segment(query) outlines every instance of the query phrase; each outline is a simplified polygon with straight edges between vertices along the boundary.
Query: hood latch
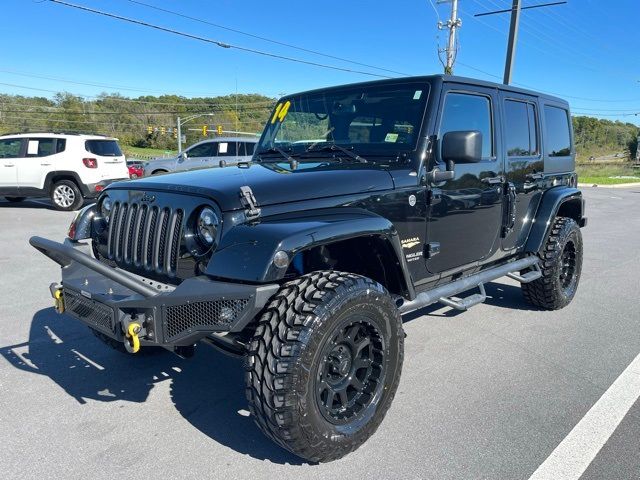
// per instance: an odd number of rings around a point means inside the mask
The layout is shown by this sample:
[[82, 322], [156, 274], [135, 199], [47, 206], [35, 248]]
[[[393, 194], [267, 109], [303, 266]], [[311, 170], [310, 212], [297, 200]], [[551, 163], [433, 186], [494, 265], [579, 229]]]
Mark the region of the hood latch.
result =
[[240, 197], [243, 208], [244, 206], [246, 218], [250, 221], [259, 218], [261, 214], [261, 210], [258, 206], [256, 199], [250, 187], [248, 186], [240, 186]]

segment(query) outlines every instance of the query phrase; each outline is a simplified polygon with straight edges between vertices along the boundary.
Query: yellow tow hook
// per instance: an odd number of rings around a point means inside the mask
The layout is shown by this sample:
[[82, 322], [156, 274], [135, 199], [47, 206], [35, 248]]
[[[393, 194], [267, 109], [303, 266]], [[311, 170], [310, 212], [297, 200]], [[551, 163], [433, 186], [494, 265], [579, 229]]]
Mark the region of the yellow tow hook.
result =
[[140, 348], [140, 341], [138, 335], [142, 327], [137, 323], [133, 322], [128, 325], [127, 329], [126, 338], [124, 343], [126, 350], [130, 353], [137, 353]]
[[64, 313], [65, 309], [64, 300], [62, 289], [56, 289], [53, 294], [54, 302], [54, 307], [57, 313], [61, 314]]

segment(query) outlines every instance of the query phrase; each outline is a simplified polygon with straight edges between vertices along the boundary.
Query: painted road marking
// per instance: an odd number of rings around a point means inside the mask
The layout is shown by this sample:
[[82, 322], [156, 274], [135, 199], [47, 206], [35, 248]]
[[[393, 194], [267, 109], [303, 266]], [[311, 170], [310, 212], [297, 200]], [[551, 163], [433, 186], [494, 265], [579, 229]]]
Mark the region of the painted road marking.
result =
[[580, 421], [531, 476], [529, 480], [578, 480], [602, 448], [631, 408], [640, 397], [640, 355], [638, 355], [607, 390]]

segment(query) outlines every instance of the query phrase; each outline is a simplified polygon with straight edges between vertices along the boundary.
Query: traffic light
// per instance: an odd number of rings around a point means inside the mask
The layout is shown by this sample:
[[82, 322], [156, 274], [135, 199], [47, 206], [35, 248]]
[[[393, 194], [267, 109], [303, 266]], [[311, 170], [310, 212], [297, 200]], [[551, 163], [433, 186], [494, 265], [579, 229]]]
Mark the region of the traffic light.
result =
[[150, 136], [153, 132], [153, 128], [152, 126], [148, 126], [147, 128], [147, 132]]
[[218, 135], [222, 135], [223, 133], [223, 126], [221, 125], [217, 125], [216, 130]]
[[208, 126], [206, 125], [205, 124], [202, 128], [202, 135], [206, 137], [208, 134]]
[[165, 135], [166, 133], [166, 126], [165, 128], [164, 126], [160, 128], [160, 131], [161, 135]]

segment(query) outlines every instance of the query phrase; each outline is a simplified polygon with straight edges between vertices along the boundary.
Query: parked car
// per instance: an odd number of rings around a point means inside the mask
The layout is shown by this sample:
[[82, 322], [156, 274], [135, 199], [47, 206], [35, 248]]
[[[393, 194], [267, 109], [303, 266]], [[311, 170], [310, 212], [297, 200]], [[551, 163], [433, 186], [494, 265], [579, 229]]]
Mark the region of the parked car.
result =
[[129, 173], [129, 177], [132, 179], [138, 178], [144, 176], [144, 162], [138, 161], [132, 160], [134, 161], [127, 161], [127, 166]]
[[61, 210], [74, 210], [82, 206], [84, 198], [95, 198], [110, 182], [129, 178], [125, 159], [115, 138], [95, 135], [52, 133], [26, 133], [0, 136], [0, 195], [12, 202], [19, 202], [29, 197], [50, 197], [55, 208]]
[[228, 165], [235, 165], [240, 162], [251, 161], [258, 138], [244, 137], [221, 137], [213, 139], [201, 141], [189, 147], [176, 157], [154, 159], [145, 164], [144, 171], [145, 176], [178, 171], [206, 168], [219, 167], [221, 161]]
[[[520, 283], [524, 299], [539, 309], [558, 310], [573, 301], [581, 277], [585, 204], [575, 175], [575, 151], [568, 103], [558, 97], [506, 85], [453, 76], [439, 75], [377, 81], [323, 89], [288, 96], [277, 102], [250, 165], [178, 173], [113, 184], [77, 217], [64, 244], [33, 236], [30, 243], [62, 266], [62, 283], [50, 286], [56, 308], [89, 326], [100, 340], [130, 354], [158, 345], [185, 357], [192, 356], [199, 341], [245, 359], [246, 394], [251, 414], [260, 429], [277, 444], [312, 462], [332, 461], [354, 451], [376, 431], [396, 395], [403, 363], [404, 334], [401, 315], [437, 302], [461, 312], [487, 300], [484, 284], [506, 276]], [[457, 203], [455, 208], [440, 208], [445, 198]]]

